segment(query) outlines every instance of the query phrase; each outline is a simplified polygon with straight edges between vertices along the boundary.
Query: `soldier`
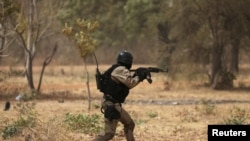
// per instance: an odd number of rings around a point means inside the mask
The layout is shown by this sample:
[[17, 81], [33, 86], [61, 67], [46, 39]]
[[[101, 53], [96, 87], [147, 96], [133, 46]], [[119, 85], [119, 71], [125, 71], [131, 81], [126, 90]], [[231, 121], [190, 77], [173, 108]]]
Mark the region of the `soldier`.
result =
[[103, 94], [102, 110], [101, 110], [104, 115], [105, 119], [105, 126], [104, 133], [97, 136], [93, 141], [107, 141], [112, 139], [115, 135], [116, 130], [118, 122], [122, 123], [124, 127], [124, 133], [127, 141], [135, 141], [133, 133], [135, 125], [134, 121], [126, 110], [122, 106], [122, 104], [125, 100], [129, 93], [129, 90], [134, 87], [145, 79], [148, 75], [147, 70], [143, 69], [137, 69], [135, 73], [130, 72], [130, 68], [132, 67], [133, 57], [131, 53], [127, 51], [123, 51], [118, 54], [117, 59], [117, 63], [111, 66], [108, 70], [104, 72], [103, 77], [103, 85], [101, 91], [104, 95]]

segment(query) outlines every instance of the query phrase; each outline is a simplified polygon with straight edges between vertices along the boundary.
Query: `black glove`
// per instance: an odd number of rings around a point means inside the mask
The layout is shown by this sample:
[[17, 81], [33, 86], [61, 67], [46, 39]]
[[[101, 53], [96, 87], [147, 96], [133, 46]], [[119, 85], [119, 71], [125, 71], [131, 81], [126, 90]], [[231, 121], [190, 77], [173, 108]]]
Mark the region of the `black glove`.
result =
[[148, 73], [149, 73], [147, 68], [137, 68], [135, 72], [135, 75], [139, 77], [139, 81], [142, 81], [147, 78]]

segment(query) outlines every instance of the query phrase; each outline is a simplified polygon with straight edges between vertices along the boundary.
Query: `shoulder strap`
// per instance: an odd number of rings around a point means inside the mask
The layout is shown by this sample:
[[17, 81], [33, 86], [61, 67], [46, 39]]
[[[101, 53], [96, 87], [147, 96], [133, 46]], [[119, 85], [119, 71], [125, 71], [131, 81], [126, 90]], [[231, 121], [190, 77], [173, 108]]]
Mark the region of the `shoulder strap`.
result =
[[106, 71], [104, 73], [105, 76], [111, 76], [112, 71], [116, 68], [120, 66], [119, 64], [115, 64], [113, 65]]

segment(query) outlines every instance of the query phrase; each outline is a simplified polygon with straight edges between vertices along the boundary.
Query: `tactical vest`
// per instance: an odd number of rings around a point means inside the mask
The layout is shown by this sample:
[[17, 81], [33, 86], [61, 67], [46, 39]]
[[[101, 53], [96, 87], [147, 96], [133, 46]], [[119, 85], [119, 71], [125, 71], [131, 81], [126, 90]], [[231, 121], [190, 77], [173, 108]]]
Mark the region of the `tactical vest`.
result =
[[122, 83], [118, 83], [111, 79], [111, 74], [115, 68], [119, 67], [121, 65], [115, 64], [113, 65], [105, 72], [104, 71], [103, 78], [103, 83], [102, 92], [104, 93], [104, 97], [106, 95], [107, 97], [107, 95], [111, 96], [113, 100], [117, 102], [122, 103], [126, 100], [125, 99], [129, 93], [129, 88], [125, 85]]

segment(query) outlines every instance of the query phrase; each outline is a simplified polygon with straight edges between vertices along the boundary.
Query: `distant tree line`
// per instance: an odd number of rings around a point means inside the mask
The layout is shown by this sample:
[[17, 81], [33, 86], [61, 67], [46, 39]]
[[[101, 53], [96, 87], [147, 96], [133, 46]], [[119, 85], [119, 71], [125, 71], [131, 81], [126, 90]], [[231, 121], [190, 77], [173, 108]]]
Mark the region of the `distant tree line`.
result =
[[46, 54], [50, 51], [49, 46], [57, 41], [60, 47], [55, 57], [60, 58], [65, 58], [60, 56], [68, 56], [67, 60], [72, 60], [72, 63], [77, 63], [80, 58], [74, 59], [74, 48], [67, 47], [72, 45], [72, 43], [66, 42], [61, 34], [61, 30], [65, 23], [72, 23], [79, 18], [97, 20], [100, 24], [100, 29], [92, 34], [100, 41], [96, 53], [101, 63], [112, 63], [118, 51], [123, 49], [132, 50], [135, 57], [135, 63], [140, 63], [155, 64], [170, 67], [172, 71], [181, 72], [193, 70], [185, 68], [185, 66], [191, 66], [194, 68], [203, 70], [208, 76], [209, 84], [215, 89], [225, 89], [233, 87], [233, 81], [239, 72], [240, 55], [245, 52], [249, 52], [250, 18], [250, 13], [249, 8], [250, 0], [167, 0], [81, 0], [62, 0], [58, 1], [40, 0], [25, 0], [21, 1], [9, 0], [0, 0], [1, 4], [0, 11], [1, 25], [0, 36], [1, 40], [0, 53], [2, 60], [6, 60], [6, 54], [10, 58], [14, 54], [20, 58], [25, 62], [25, 55], [28, 52], [22, 49], [22, 40], [16, 37], [21, 34], [25, 36], [24, 40], [27, 45], [27, 26], [28, 20], [23, 17], [27, 12], [27, 2], [35, 3], [37, 8], [36, 19], [34, 16], [34, 23], [38, 24], [29, 29], [38, 30], [44, 36], [38, 36], [34, 33], [30, 36], [36, 45], [36, 50], [42, 53]]

